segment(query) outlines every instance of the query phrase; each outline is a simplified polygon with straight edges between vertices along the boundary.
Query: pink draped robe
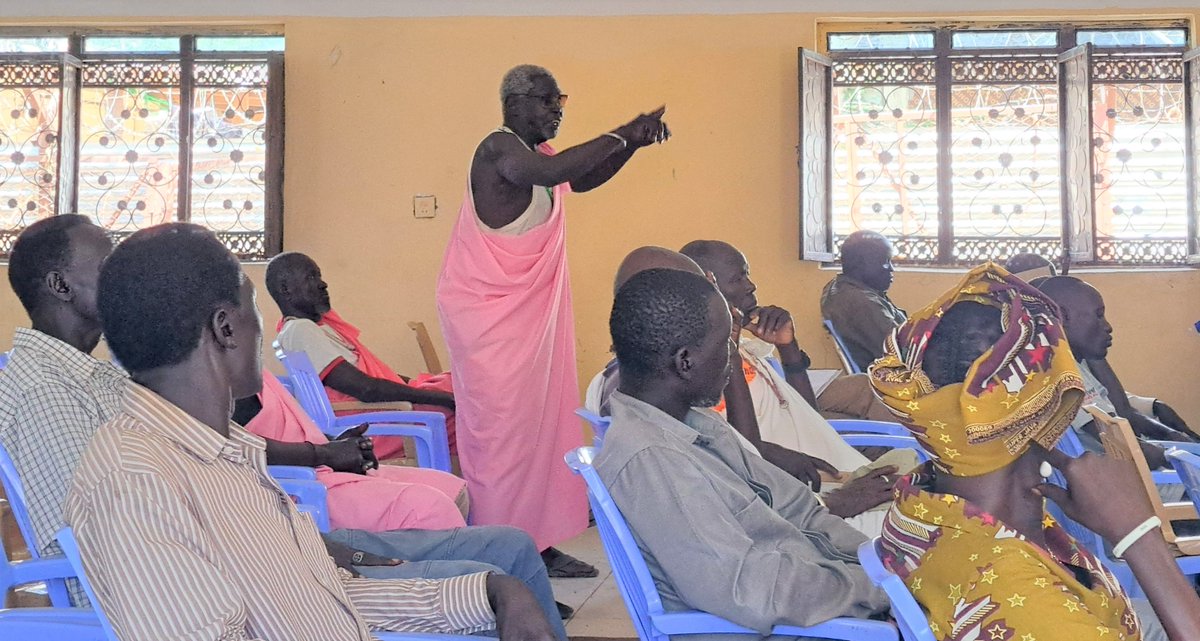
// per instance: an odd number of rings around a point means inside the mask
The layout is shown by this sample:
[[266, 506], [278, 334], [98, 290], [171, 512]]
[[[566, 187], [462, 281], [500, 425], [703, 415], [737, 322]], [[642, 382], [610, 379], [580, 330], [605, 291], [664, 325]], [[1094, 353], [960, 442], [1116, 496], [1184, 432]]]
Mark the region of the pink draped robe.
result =
[[[580, 534], [588, 525], [584, 483], [567, 469], [562, 455], [582, 444], [581, 424], [573, 412], [579, 405], [572, 303], [567, 263], [563, 198], [571, 190], [567, 183], [553, 187], [553, 208], [548, 221], [516, 236], [486, 232], [477, 217], [470, 185], [449, 241], [437, 287], [437, 306], [455, 378], [459, 454], [462, 471], [470, 490], [472, 523], [515, 525], [530, 534], [541, 550]], [[538, 150], [549, 156], [555, 152], [544, 143]]]
[[[430, 469], [385, 465], [364, 475], [336, 472], [325, 466], [316, 468], [317, 480], [328, 488], [327, 499], [331, 525], [334, 529], [357, 529], [376, 532], [401, 529], [447, 529], [466, 526], [463, 515], [454, 501], [466, 485], [464, 481], [448, 473]], [[264, 370], [264, 385], [259, 397], [263, 409], [244, 427], [258, 436], [284, 442], [308, 442], [320, 445], [329, 442], [291, 395], [273, 375]]]

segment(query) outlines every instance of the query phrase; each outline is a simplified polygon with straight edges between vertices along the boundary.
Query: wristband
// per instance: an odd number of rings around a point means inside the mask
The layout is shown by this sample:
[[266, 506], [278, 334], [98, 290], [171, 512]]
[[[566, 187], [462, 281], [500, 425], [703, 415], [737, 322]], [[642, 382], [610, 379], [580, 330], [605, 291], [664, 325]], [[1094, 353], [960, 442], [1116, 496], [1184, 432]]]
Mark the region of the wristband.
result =
[[1118, 543], [1113, 548], [1113, 557], [1120, 558], [1134, 544], [1147, 533], [1161, 525], [1161, 519], [1157, 516], [1151, 516], [1137, 526]]
[[628, 142], [625, 138], [618, 134], [612, 132], [608, 132], [602, 135], [605, 136], [612, 137], [621, 143], [623, 149], [628, 148]]

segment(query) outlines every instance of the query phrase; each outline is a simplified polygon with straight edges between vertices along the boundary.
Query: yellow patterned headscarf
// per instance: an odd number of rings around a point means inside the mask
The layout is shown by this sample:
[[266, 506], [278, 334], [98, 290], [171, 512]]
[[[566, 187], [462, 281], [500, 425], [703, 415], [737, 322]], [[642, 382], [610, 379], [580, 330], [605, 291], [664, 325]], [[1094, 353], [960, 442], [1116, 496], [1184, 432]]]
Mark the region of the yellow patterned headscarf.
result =
[[[914, 314], [885, 340], [885, 354], [867, 370], [879, 398], [896, 413], [931, 455], [938, 469], [957, 476], [977, 476], [1005, 467], [1028, 449], [1031, 440], [1051, 449], [1075, 416], [1084, 396], [1083, 381], [1063, 334], [1056, 305], [1039, 291], [991, 262], [971, 270], [961, 282], [933, 303]], [[1003, 334], [997, 342], [971, 365], [965, 381], [937, 388], [922, 369], [927, 343], [945, 312], [960, 302], [973, 302], [1000, 309]]]

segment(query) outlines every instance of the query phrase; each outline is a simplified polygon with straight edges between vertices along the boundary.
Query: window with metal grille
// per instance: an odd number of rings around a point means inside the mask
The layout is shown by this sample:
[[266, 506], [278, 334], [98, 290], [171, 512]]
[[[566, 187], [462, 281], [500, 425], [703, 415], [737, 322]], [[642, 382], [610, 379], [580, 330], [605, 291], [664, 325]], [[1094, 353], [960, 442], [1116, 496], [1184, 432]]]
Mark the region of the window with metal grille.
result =
[[989, 25], [963, 24], [905, 25], [904, 31], [827, 32], [827, 55], [800, 49], [801, 145], [801, 235], [803, 259], [836, 261], [841, 240], [857, 229], [875, 230], [893, 239], [899, 261], [916, 264], [969, 265], [1031, 251], [1056, 261], [1108, 265], [1175, 265], [1193, 262], [1200, 250], [1197, 236], [1194, 144], [1200, 123], [1193, 108], [1200, 78], [1185, 22], [1148, 23]]
[[0, 34], [0, 253], [7, 254], [20, 230], [36, 220], [61, 213], [87, 214], [118, 239], [148, 226], [169, 221], [189, 221], [212, 229], [242, 260], [263, 260], [282, 249], [283, 37], [258, 34], [141, 34], [87, 33], [20, 35]]

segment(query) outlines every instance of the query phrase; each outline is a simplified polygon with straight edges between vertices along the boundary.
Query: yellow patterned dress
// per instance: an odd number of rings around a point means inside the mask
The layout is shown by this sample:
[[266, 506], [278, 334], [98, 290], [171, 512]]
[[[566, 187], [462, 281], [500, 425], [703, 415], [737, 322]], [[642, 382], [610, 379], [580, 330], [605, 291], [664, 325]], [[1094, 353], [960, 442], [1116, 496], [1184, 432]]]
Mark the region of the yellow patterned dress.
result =
[[936, 638], [947, 641], [1032, 641], [1093, 640], [1116, 641], [1141, 639], [1137, 617], [1119, 583], [1091, 554], [1081, 547], [1047, 514], [1043, 522], [1047, 548], [1039, 547], [997, 519], [958, 496], [926, 492], [915, 485], [911, 476], [897, 483], [896, 499], [885, 521], [882, 537], [883, 563], [902, 578], [926, 612]]

